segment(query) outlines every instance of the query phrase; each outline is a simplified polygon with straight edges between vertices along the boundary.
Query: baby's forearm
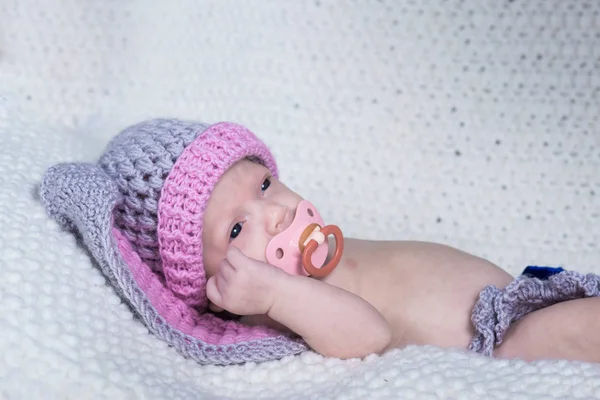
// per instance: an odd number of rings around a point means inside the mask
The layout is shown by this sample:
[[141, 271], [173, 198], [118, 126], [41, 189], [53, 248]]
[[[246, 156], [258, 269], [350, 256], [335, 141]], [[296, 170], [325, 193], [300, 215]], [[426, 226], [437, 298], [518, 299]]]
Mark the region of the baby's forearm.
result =
[[287, 275], [277, 284], [275, 300], [268, 313], [269, 317], [285, 326], [299, 335], [316, 351], [326, 356], [342, 358], [362, 357], [374, 353], [379, 353], [387, 347], [391, 340], [391, 329], [386, 320], [374, 307], [358, 296], [332, 285], [306, 277]]

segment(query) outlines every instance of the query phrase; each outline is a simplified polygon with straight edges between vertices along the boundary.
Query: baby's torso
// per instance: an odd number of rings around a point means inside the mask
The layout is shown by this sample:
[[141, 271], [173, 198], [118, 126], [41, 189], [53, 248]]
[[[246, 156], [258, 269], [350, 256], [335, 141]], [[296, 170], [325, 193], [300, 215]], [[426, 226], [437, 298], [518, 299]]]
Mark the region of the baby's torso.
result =
[[509, 274], [488, 261], [443, 245], [432, 243], [400, 241], [381, 242], [345, 239], [345, 252], [340, 264], [324, 281], [349, 291], [363, 298], [381, 312], [391, 325], [395, 337], [389, 347], [400, 347], [411, 344], [430, 344], [445, 347], [466, 347], [474, 334], [470, 320], [472, 309], [481, 290], [489, 284], [502, 288], [514, 279]]

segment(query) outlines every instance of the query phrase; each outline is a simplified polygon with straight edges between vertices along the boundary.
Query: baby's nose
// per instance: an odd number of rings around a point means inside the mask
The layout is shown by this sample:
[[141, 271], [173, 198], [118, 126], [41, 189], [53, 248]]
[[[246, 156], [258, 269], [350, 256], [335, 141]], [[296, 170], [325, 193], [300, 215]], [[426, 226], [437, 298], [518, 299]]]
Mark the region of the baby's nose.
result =
[[291, 220], [290, 211], [287, 207], [279, 205], [274, 205], [268, 210], [267, 225], [267, 230], [269, 234], [273, 236], [278, 234], [287, 228], [291, 224]]

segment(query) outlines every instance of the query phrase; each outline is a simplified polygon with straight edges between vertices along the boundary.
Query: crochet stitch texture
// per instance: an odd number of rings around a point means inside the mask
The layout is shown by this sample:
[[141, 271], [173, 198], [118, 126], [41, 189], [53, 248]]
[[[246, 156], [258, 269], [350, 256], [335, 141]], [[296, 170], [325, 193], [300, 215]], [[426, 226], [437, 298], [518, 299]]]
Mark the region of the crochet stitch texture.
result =
[[232, 320], [225, 320], [206, 311], [207, 300], [205, 291], [206, 279], [202, 257], [202, 217], [210, 194], [221, 175], [238, 160], [248, 158], [263, 164], [277, 176], [275, 160], [266, 146], [252, 133], [240, 125], [229, 123], [210, 125], [176, 120], [156, 119], [131, 126], [115, 137], [108, 146], [98, 165], [79, 163], [58, 164], [48, 169], [42, 182], [41, 196], [48, 213], [68, 229], [77, 230], [104, 274], [121, 297], [127, 301], [151, 332], [177, 349], [180, 353], [201, 363], [220, 364], [267, 361], [298, 353], [308, 348], [300, 339], [262, 326], [248, 326]]
[[203, 249], [202, 238], [204, 213], [212, 190], [223, 173], [236, 161], [248, 157], [252, 157], [268, 168], [274, 176], [278, 176], [274, 158], [264, 144], [250, 131], [239, 125], [224, 123], [211, 126], [202, 136], [202, 140], [196, 140], [184, 150], [165, 182], [159, 204], [158, 238], [160, 245], [160, 253], [167, 286], [188, 305], [203, 310], [209, 305], [206, 295], [206, 278], [203, 263]]

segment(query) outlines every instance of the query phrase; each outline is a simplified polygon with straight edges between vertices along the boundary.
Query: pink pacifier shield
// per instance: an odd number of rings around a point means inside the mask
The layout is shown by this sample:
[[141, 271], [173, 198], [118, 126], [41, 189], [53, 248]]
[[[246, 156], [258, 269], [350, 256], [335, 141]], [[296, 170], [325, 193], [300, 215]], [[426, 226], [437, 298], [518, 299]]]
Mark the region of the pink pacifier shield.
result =
[[[308, 275], [302, 264], [302, 254], [299, 248], [299, 241], [300, 237], [308, 225], [315, 223], [322, 227], [324, 223], [320, 215], [312, 203], [306, 200], [302, 200], [298, 205], [294, 219], [289, 227], [271, 239], [267, 246], [266, 253], [267, 262], [282, 269], [291, 274], [296, 275]], [[328, 253], [328, 243], [326, 238], [325, 242], [316, 249], [312, 256], [312, 262], [315, 267], [320, 267], [325, 263]]]

